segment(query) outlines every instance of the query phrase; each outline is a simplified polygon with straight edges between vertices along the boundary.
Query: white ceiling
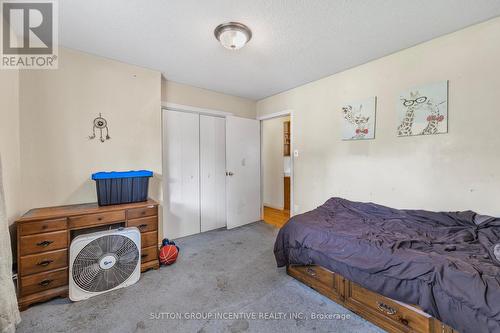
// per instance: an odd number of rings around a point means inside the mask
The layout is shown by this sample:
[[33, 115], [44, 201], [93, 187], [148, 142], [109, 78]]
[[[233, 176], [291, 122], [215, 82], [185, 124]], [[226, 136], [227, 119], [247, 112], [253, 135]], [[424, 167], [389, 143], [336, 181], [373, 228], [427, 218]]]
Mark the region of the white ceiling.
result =
[[[260, 99], [349, 68], [496, 16], [500, 15], [500, 0], [125, 0], [59, 0], [60, 34], [60, 45], [161, 71], [167, 79], [199, 87], [253, 99]], [[213, 30], [219, 24], [228, 21], [239, 21], [249, 26], [253, 32], [253, 38], [247, 46], [237, 52], [224, 49], [213, 36]]]

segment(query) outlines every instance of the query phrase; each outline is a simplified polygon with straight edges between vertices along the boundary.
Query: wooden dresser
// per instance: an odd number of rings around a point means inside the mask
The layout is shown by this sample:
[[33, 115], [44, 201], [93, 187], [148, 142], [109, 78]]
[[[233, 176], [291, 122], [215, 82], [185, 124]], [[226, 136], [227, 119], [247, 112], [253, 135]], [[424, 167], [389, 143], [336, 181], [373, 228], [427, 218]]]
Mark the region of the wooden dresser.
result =
[[32, 304], [48, 300], [55, 297], [67, 297], [68, 292], [69, 250], [71, 241], [77, 233], [86, 230], [105, 228], [112, 226], [137, 227], [141, 232], [141, 271], [159, 267], [158, 254], [158, 204], [151, 199], [145, 202], [107, 206], [99, 206], [95, 203], [33, 209], [28, 212], [16, 221], [17, 231], [18, 298], [19, 307], [22, 311]]

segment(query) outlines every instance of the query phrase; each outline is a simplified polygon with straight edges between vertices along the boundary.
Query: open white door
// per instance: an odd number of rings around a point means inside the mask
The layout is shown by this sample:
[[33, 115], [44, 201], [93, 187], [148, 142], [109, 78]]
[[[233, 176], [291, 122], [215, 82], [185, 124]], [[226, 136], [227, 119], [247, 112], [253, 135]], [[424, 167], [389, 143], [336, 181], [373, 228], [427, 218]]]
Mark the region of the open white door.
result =
[[226, 179], [227, 209], [227, 228], [229, 229], [257, 221], [261, 220], [260, 157], [260, 121], [244, 118], [229, 116], [226, 119], [226, 161], [227, 175]]

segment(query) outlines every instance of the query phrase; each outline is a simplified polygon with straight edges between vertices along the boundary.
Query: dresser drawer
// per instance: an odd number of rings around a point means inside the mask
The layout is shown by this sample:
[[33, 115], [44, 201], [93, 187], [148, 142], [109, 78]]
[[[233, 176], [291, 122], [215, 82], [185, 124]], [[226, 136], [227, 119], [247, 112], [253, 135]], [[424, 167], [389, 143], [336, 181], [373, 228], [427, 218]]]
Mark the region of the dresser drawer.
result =
[[149, 217], [137, 219], [130, 220], [127, 222], [127, 226], [130, 227], [137, 227], [141, 232], [146, 232], [153, 231], [157, 229], [158, 220], [157, 216], [152, 216], [154, 217]]
[[159, 259], [158, 258], [158, 249], [156, 245], [151, 247], [143, 248], [141, 250], [141, 263]]
[[110, 222], [118, 222], [125, 221], [125, 211], [116, 211], [112, 212], [102, 213], [77, 216], [69, 218], [69, 227], [73, 229], [74, 228], [82, 228], [93, 225], [106, 224]]
[[61, 250], [51, 251], [38, 254], [34, 254], [20, 257], [20, 276], [24, 276], [60, 268], [66, 267], [68, 259], [68, 252], [66, 248]]
[[66, 230], [62, 231], [59, 231], [47, 233], [25, 236], [20, 236], [20, 255], [22, 256], [30, 254], [35, 254], [43, 252], [66, 248], [68, 244], [68, 235]]
[[[350, 285], [346, 299], [347, 305], [354, 305], [354, 308], [364, 309], [365, 315], [367, 312], [378, 321], [380, 325], [389, 331], [408, 332], [406, 331], [417, 332], [432, 332], [432, 317], [415, 308], [411, 308], [400, 303], [378, 294], [370, 291], [350, 281]], [[385, 327], [383, 325], [390, 325]]]
[[127, 212], [127, 219], [131, 219], [140, 218], [144, 217], [157, 215], [157, 206], [149, 206], [149, 207], [130, 209]]
[[61, 230], [65, 230], [67, 227], [67, 221], [65, 217], [60, 219], [45, 220], [33, 222], [28, 222], [20, 224], [18, 229], [21, 236], [54, 231]]
[[141, 233], [141, 247], [143, 248], [153, 246], [157, 246], [158, 242], [157, 232], [155, 231], [151, 231], [153, 232], [149, 232]]
[[290, 272], [295, 272], [296, 275], [302, 279], [299, 280], [317, 284], [321, 284], [332, 289], [334, 285], [334, 273], [327, 270], [319, 266], [290, 266], [289, 269]]
[[68, 270], [69, 269], [65, 268], [54, 271], [40, 273], [24, 277], [21, 277], [20, 282], [21, 292], [21, 296], [24, 296], [42, 291], [54, 288], [68, 284]]
[[288, 274], [294, 277], [303, 283], [332, 299], [337, 300], [341, 298], [340, 287], [342, 278], [333, 272], [319, 266], [292, 266], [287, 267]]

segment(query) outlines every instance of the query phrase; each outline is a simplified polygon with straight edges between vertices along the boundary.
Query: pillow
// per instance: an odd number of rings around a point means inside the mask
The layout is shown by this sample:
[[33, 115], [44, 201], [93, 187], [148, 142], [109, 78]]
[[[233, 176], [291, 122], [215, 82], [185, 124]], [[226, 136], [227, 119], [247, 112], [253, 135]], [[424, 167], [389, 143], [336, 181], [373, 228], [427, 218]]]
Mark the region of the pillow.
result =
[[500, 263], [500, 243], [494, 246], [494, 256], [496, 257], [497, 261], [499, 261]]
[[492, 220], [496, 218], [491, 216], [485, 215], [476, 214], [474, 217], [474, 222], [477, 226], [478, 225], [489, 220]]

